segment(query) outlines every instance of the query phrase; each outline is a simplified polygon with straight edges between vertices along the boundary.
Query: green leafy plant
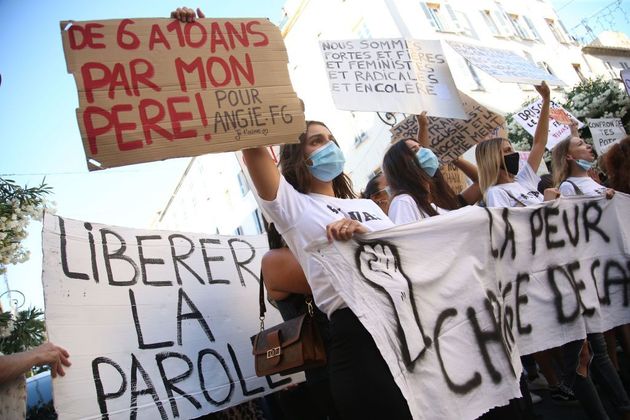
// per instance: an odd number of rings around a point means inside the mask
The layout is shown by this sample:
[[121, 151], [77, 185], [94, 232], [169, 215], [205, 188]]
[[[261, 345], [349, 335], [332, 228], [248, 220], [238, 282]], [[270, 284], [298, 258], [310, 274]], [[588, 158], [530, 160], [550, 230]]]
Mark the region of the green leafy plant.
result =
[[[10, 354], [29, 350], [41, 344], [46, 340], [44, 314], [42, 310], [37, 308], [32, 307], [26, 310], [19, 311], [16, 317], [12, 320], [13, 326], [9, 335], [0, 339], [0, 352], [6, 354]], [[7, 313], [2, 313], [5, 318]]]

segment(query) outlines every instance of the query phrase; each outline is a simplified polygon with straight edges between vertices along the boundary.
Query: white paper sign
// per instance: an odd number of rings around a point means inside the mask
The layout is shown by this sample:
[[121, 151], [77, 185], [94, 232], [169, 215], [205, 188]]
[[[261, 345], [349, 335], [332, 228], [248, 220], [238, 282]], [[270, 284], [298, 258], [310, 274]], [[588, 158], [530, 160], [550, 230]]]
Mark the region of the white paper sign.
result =
[[618, 192], [613, 199], [564, 198], [541, 206], [522, 208], [492, 208], [468, 207], [415, 223], [365, 235], [352, 241], [312, 244], [309, 248], [330, 276], [335, 289], [371, 333], [409, 405], [414, 419], [475, 419], [492, 407], [507, 404], [510, 398], [520, 395], [518, 380], [521, 370], [519, 354], [529, 354], [584, 338], [587, 332], [599, 332], [630, 322], [630, 226], [624, 218], [630, 211], [630, 196]]
[[[47, 332], [51, 341], [69, 350], [72, 364], [65, 377], [54, 379], [54, 403], [60, 418], [163, 419], [199, 417], [275, 391], [302, 380], [304, 376], [257, 378], [254, 372], [251, 337], [259, 331], [258, 296], [260, 261], [268, 246], [265, 235], [231, 237], [163, 231], [148, 231], [86, 223], [46, 214], [43, 235], [43, 282], [45, 295]], [[266, 321], [268, 327], [281, 322], [280, 314], [269, 306]]]
[[[522, 126], [530, 135], [534, 136], [540, 115], [542, 104], [542, 100], [539, 99], [513, 115], [514, 120]], [[557, 116], [554, 118], [550, 117], [548, 141], [546, 147], [548, 150], [552, 150], [555, 145], [566, 138], [570, 137], [571, 133], [571, 129], [569, 125], [561, 123], [560, 121], [569, 122]], [[554, 110], [558, 110], [558, 114], [564, 114], [565, 118], [569, 118], [578, 123], [578, 128], [582, 128], [584, 124], [566, 110], [558, 103], [551, 101], [550, 108], [550, 114]]]
[[588, 124], [592, 137], [595, 149], [599, 155], [605, 153], [609, 147], [618, 142], [627, 136], [621, 119], [617, 118], [603, 118], [599, 119], [587, 119]]
[[551, 85], [566, 86], [564, 82], [517, 54], [511, 51], [479, 46], [453, 41], [446, 42], [459, 54], [476, 67], [500, 81], [505, 82], [532, 84], [539, 85], [543, 80]]
[[343, 110], [397, 112], [416, 114], [426, 110], [429, 115], [450, 118], [465, 118], [465, 113], [439, 40], [428, 41], [397, 39], [371, 39], [369, 40], [352, 40], [320, 41], [320, 48], [322, 52], [333, 98], [336, 107]]
[[625, 86], [627, 94], [630, 95], [630, 69], [625, 69], [620, 72], [620, 76]]

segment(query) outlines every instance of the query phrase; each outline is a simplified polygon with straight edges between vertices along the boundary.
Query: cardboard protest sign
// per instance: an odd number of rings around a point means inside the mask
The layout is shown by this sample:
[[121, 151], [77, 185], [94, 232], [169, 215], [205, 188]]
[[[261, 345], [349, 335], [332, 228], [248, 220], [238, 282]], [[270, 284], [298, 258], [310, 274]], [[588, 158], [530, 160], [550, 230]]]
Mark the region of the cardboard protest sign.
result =
[[344, 110], [397, 112], [418, 114], [425, 109], [429, 115], [452, 118], [465, 118], [464, 110], [442, 49], [440, 41], [427, 41], [396, 39], [370, 39], [368, 40], [352, 40], [320, 41], [320, 47], [323, 57], [333, 99], [336, 107]]
[[[505, 122], [502, 116], [491, 111], [468, 96], [460, 92], [467, 119], [463, 120], [444, 118], [429, 117], [429, 139], [431, 148], [439, 158], [441, 163], [448, 163], [464, 153], [471, 147], [486, 138]], [[402, 139], [409, 138], [417, 139], [419, 127], [416, 117], [413, 115], [408, 117], [392, 128], [392, 143]]]
[[305, 126], [302, 108], [289, 80], [286, 50], [279, 29], [265, 19], [199, 19], [195, 22], [185, 23], [172, 19], [124, 19], [83, 22], [61, 22], [61, 32], [68, 71], [73, 74], [77, 85], [79, 100], [77, 116], [89, 169], [93, 170], [137, 163], [280, 143], [295, 142]]
[[[54, 379], [55, 409], [61, 418], [127, 418], [152, 419], [195, 418], [269, 393], [303, 380], [303, 375], [257, 378], [254, 372], [251, 337], [259, 331], [258, 296], [260, 261], [268, 246], [265, 235], [232, 237], [153, 230], [149, 231], [86, 223], [47, 214], [44, 219], [43, 240], [43, 283], [45, 296], [47, 332], [50, 340], [63, 346], [72, 356], [72, 367], [66, 370], [66, 377]], [[265, 322], [267, 328], [282, 321], [279, 314], [269, 306]]]
[[587, 333], [604, 331], [630, 322], [630, 253], [627, 242], [630, 237], [630, 226], [624, 219], [630, 211], [630, 196], [618, 192], [612, 200], [574, 197], [526, 208], [484, 208], [472, 206], [420, 221], [365, 235], [352, 241], [312, 243], [308, 248], [330, 276], [333, 287], [370, 332], [408, 403], [414, 419], [474, 419], [493, 407], [507, 404], [511, 398], [519, 396], [520, 356], [585, 338]]
[[627, 136], [623, 123], [620, 118], [602, 118], [598, 119], [587, 119], [588, 125], [592, 136], [594, 148], [600, 155], [606, 152], [609, 147], [618, 142]]
[[449, 40], [448, 45], [474, 66], [502, 82], [522, 83], [539, 85], [544, 80], [550, 85], [566, 86], [566, 84], [561, 80], [522, 57], [511, 51], [480, 46]]
[[448, 163], [440, 166], [440, 171], [448, 184], [455, 193], [458, 194], [462, 192], [468, 185], [466, 181], [467, 177], [463, 172], [452, 163]]
[[624, 84], [627, 94], [630, 95], [630, 69], [625, 69], [620, 71], [620, 76]]
[[[546, 148], [551, 151], [555, 145], [561, 141], [567, 138], [571, 135], [570, 121], [578, 122], [578, 128], [582, 128], [584, 124], [571, 114], [559, 104], [552, 100], [550, 104], [550, 114], [549, 133]], [[514, 120], [522, 126], [530, 135], [534, 136], [539, 119], [542, 105], [542, 101], [540, 99], [532, 103], [513, 115]]]

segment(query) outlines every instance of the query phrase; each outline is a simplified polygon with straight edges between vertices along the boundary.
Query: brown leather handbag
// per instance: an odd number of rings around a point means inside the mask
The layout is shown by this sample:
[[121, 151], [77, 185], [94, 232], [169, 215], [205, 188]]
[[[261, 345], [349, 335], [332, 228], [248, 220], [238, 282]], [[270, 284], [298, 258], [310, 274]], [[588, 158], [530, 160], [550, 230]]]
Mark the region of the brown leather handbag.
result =
[[264, 321], [266, 309], [264, 298], [264, 292], [263, 279], [261, 274], [259, 299], [260, 311], [260, 332], [252, 338], [256, 375], [260, 377], [277, 373], [288, 374], [326, 365], [326, 354], [323, 342], [315, 321], [312, 301], [312, 297], [308, 297], [306, 301], [308, 309], [307, 313], [264, 330]]

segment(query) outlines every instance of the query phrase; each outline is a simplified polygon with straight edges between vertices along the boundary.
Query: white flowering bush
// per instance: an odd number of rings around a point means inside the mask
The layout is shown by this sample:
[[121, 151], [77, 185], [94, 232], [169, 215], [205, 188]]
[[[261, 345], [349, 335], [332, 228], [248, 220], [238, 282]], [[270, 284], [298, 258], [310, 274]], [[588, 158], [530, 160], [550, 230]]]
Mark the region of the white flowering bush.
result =
[[0, 274], [4, 273], [8, 264], [22, 263], [28, 260], [31, 253], [22, 246], [22, 242], [27, 236], [26, 228], [31, 220], [41, 220], [42, 216], [47, 204], [45, 197], [52, 189], [43, 182], [39, 186], [30, 188], [17, 185], [14, 181], [0, 178]]
[[[584, 123], [587, 123], [586, 118], [620, 118], [624, 125], [626, 132], [630, 132], [630, 99], [621, 84], [616, 80], [605, 80], [601, 78], [590, 79], [577, 85], [567, 93], [567, 101], [562, 105], [567, 109], [576, 117]], [[586, 126], [582, 129], [581, 136], [588, 139], [591, 138], [590, 132]]]
[[[627, 133], [630, 133], [630, 99], [621, 84], [616, 80], [606, 80], [600, 77], [596, 79], [590, 79], [580, 83], [565, 93], [566, 100], [560, 104], [582, 122], [586, 125], [581, 131], [580, 136], [588, 142], [591, 142], [592, 137], [587, 125], [586, 118], [621, 118]], [[522, 126], [515, 121], [512, 114], [507, 114], [506, 119], [509, 139], [517, 151], [526, 151], [531, 150], [533, 138]], [[524, 103], [521, 108], [525, 107], [539, 98], [530, 99]], [[550, 154], [547, 150], [544, 157], [545, 162], [550, 160]]]

